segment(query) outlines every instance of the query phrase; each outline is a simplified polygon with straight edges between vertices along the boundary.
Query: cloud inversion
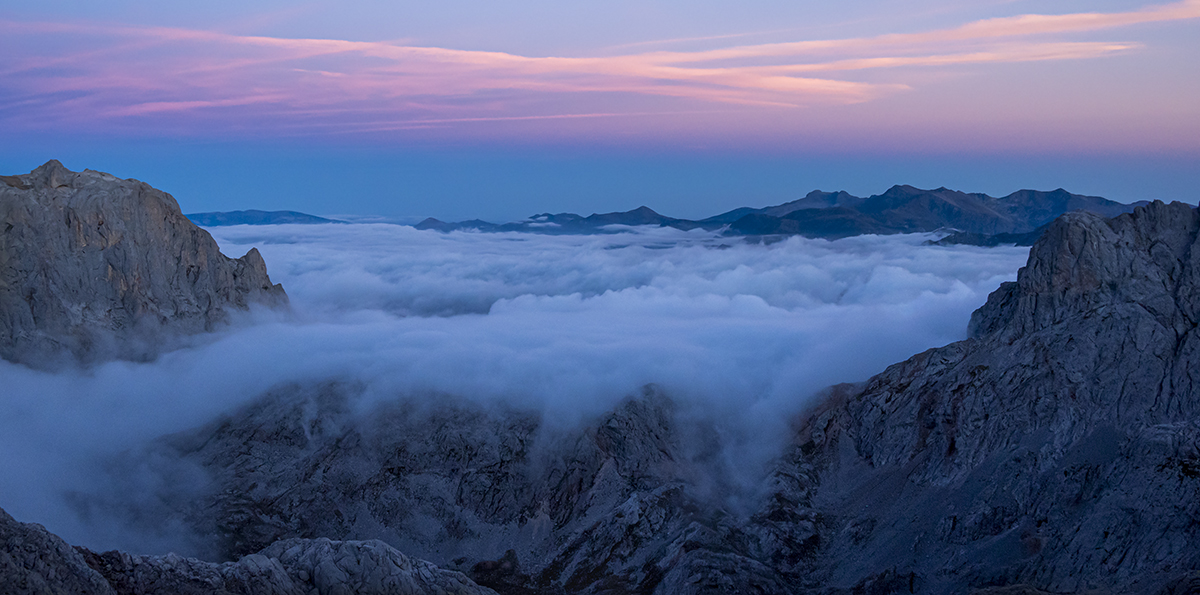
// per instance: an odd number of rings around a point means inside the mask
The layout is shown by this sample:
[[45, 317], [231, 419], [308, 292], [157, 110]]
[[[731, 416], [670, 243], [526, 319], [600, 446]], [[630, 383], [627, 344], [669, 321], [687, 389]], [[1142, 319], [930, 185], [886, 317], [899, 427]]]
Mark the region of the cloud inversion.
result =
[[818, 390], [832, 383], [861, 380], [918, 351], [963, 338], [970, 312], [1025, 261], [1027, 248], [923, 247], [926, 236], [859, 237], [832, 242], [794, 238], [772, 245], [750, 245], [702, 232], [656, 229], [601, 236], [542, 236], [526, 234], [437, 233], [398, 226], [366, 224], [216, 228], [214, 233], [226, 253], [240, 253], [253, 243], [262, 251], [274, 279], [289, 291], [296, 314], [288, 318], [265, 312], [150, 363], [113, 362], [88, 370], [46, 374], [0, 361], [6, 411], [0, 418], [0, 505], [21, 520], [41, 522], [73, 543], [149, 551], [180, 547], [180, 535], [122, 535], [119, 525], [75, 518], [63, 500], [65, 492], [103, 490], [99, 460], [167, 434], [197, 426], [250, 401], [277, 384], [347, 380], [362, 384], [370, 401], [451, 394], [470, 400], [543, 410], [547, 424], [575, 424], [603, 412], [647, 383], [656, 383], [685, 410], [719, 419], [732, 444], [743, 444], [743, 464], [777, 446], [789, 418]]

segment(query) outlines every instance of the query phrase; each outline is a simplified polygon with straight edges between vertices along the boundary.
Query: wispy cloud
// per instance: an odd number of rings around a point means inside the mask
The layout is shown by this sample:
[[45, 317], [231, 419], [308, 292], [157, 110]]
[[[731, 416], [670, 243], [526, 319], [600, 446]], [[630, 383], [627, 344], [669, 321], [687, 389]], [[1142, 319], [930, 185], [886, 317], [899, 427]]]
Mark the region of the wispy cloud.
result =
[[[608, 56], [557, 57], [333, 39], [296, 39], [163, 27], [0, 21], [0, 31], [15, 50], [0, 72], [10, 83], [0, 96], [9, 107], [0, 117], [29, 127], [71, 120], [131, 125], [131, 119], [169, 116], [177, 122], [237, 122], [243, 127], [273, 130], [337, 113], [339, 122], [356, 129], [442, 126], [475, 122], [594, 117], [741, 106], [786, 108], [863, 103], [913, 87], [900, 74], [883, 83], [849, 79], [853, 71], [1094, 58], [1139, 49], [1138, 42], [1072, 41], [1061, 36], [1138, 24], [1200, 17], [1200, 0], [1187, 0], [1128, 12], [1019, 16], [981, 20], [948, 29], [867, 37], [734, 46], [691, 51], [657, 51]], [[734, 35], [707, 39], [717, 43]]]

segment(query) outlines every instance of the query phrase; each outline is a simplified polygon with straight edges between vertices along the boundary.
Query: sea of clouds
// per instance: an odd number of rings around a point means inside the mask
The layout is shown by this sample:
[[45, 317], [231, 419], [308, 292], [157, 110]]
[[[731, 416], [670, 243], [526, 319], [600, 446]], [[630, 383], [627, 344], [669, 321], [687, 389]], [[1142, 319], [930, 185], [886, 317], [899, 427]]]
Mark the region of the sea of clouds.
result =
[[[367, 401], [439, 394], [541, 409], [548, 424], [569, 426], [603, 412], [647, 383], [657, 383], [683, 410], [721, 420], [730, 436], [752, 443], [745, 452], [763, 452], [762, 440], [780, 440], [788, 417], [801, 410], [815, 392], [833, 383], [859, 381], [919, 351], [965, 338], [968, 317], [1002, 281], [1014, 279], [1029, 249], [928, 246], [929, 235], [866, 236], [830, 241], [794, 237], [774, 243], [752, 243], [707, 232], [654, 228], [623, 228], [601, 235], [443, 233], [387, 224], [230, 226], [210, 229], [226, 254], [237, 256], [254, 246], [262, 252], [273, 280], [283, 284], [291, 299], [291, 313], [258, 311], [236, 318], [234, 325], [148, 363], [111, 362], [88, 369], [48, 373], [0, 361], [0, 381], [8, 410], [0, 419], [0, 506], [20, 520], [40, 522], [72, 542], [98, 547], [132, 547], [131, 539], [74, 514], [65, 496], [102, 489], [105, 460], [122, 451], [139, 448], [162, 435], [195, 427], [250, 401], [278, 383], [350, 379], [363, 384]], [[140, 551], [171, 547], [142, 540]]]

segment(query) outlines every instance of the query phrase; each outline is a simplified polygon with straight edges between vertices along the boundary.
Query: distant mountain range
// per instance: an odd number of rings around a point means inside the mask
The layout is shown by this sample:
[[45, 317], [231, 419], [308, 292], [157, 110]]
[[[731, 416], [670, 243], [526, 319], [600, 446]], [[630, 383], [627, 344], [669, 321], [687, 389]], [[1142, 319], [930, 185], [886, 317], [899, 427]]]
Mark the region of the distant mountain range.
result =
[[334, 220], [294, 211], [278, 211], [242, 210], [241, 211], [196, 213], [184, 215], [197, 225], [211, 227], [220, 226], [243, 225], [305, 224], [334, 223], [345, 223], [342, 221]]
[[945, 188], [926, 190], [898, 184], [881, 194], [863, 198], [840, 192], [813, 191], [803, 198], [780, 205], [762, 208], [743, 207], [701, 220], [676, 219], [662, 215], [645, 206], [630, 211], [582, 216], [571, 213], [535, 215], [527, 220], [500, 224], [477, 220], [449, 223], [430, 218], [418, 223], [417, 228], [444, 231], [471, 229], [489, 232], [512, 231], [559, 234], [613, 232], [612, 226], [654, 225], [688, 230], [698, 228], [715, 230], [726, 228], [727, 234], [745, 236], [790, 235], [834, 239], [865, 234], [889, 234], [946, 231], [955, 232], [939, 243], [994, 245], [1006, 243], [1031, 245], [1044, 227], [1061, 214], [1081, 210], [1109, 217], [1130, 211], [1146, 202], [1124, 204], [1098, 197], [1073, 194], [1061, 189], [1050, 191], [1021, 190], [999, 198], [980, 193], [966, 193]]
[[[998, 245], [1003, 244], [1031, 245], [1050, 222], [1066, 212], [1089, 211], [1109, 218], [1129, 211], [1147, 202], [1124, 204], [1098, 197], [1073, 194], [1062, 189], [1051, 191], [1021, 190], [1002, 197], [944, 189], [925, 190], [899, 184], [878, 195], [858, 197], [845, 192], [812, 191], [803, 198], [779, 205], [761, 208], [743, 207], [696, 221], [665, 216], [645, 206], [628, 211], [583, 216], [572, 213], [541, 213], [525, 220], [498, 224], [477, 219], [450, 223], [429, 217], [416, 225], [417, 229], [448, 232], [467, 229], [488, 232], [525, 232], [549, 234], [615, 233], [622, 226], [655, 226], [682, 229], [724, 230], [727, 235], [744, 236], [800, 235], [815, 238], [835, 239], [864, 234], [889, 234], [945, 231], [951, 233], [936, 244]], [[293, 211], [247, 211], [192, 213], [186, 217], [203, 226], [340, 223], [344, 222]]]

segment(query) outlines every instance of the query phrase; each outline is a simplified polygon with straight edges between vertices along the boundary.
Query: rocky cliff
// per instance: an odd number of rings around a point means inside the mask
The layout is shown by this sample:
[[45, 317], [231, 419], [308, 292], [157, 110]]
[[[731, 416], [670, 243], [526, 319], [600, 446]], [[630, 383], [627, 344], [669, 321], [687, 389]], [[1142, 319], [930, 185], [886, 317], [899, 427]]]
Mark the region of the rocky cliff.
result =
[[27, 175], [0, 176], [0, 358], [36, 365], [52, 364], [67, 354], [86, 362], [113, 357], [132, 359], [148, 359], [179, 335], [209, 330], [227, 320], [229, 310], [245, 309], [252, 303], [279, 305], [287, 302], [282, 288], [271, 283], [261, 256], [253, 249], [238, 260], [223, 256], [211, 236], [184, 217], [173, 197], [136, 180], [122, 180], [97, 171], [72, 172], [52, 160]]
[[1003, 284], [971, 318], [972, 339], [929, 351], [894, 366], [860, 387], [847, 389], [805, 420], [798, 434], [796, 456], [784, 460], [779, 473], [787, 513], [820, 516], [816, 550], [798, 558], [798, 567], [823, 584], [850, 588], [908, 582], [922, 592], [961, 592], [970, 587], [1022, 584], [1053, 592], [1153, 592], [1200, 569], [1200, 386], [1200, 243], [1200, 212], [1186, 205], [1158, 202], [1110, 220], [1089, 213], [1070, 214], [1058, 219], [1035, 245], [1016, 282]]

